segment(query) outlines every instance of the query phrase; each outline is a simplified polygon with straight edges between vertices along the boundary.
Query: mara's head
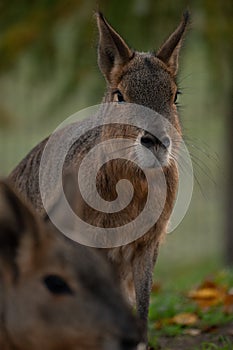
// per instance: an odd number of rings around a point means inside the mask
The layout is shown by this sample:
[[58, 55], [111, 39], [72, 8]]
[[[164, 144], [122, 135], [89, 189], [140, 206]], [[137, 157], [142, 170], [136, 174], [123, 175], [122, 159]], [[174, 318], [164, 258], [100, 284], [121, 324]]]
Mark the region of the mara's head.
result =
[[[101, 13], [97, 13], [97, 21], [99, 33], [98, 61], [100, 69], [106, 80], [107, 84], [107, 91], [103, 102], [115, 102], [118, 104], [129, 103], [137, 104], [151, 109], [156, 112], [155, 119], [157, 114], [160, 115], [159, 130], [155, 134], [141, 129], [137, 131], [137, 142], [154, 153], [162, 167], [169, 164], [170, 157], [177, 146], [181, 133], [181, 129], [178, 116], [176, 103], [179, 92], [177, 84], [178, 61], [180, 49], [189, 18], [189, 13], [185, 12], [179, 25], [156, 53], [149, 53], [139, 52], [131, 49], [115, 30], [111, 27]], [[142, 146], [138, 152], [138, 157], [144, 159], [141, 166], [148, 167], [154, 167], [153, 161], [147, 161]]]
[[112, 269], [100, 256], [85, 247], [73, 244], [61, 235], [48, 223], [42, 223], [6, 182], [0, 181], [0, 345], [1, 349], [18, 350], [77, 350], [112, 349], [116, 350], [135, 349], [138, 342], [138, 332], [136, 321], [129, 310], [117, 287]]

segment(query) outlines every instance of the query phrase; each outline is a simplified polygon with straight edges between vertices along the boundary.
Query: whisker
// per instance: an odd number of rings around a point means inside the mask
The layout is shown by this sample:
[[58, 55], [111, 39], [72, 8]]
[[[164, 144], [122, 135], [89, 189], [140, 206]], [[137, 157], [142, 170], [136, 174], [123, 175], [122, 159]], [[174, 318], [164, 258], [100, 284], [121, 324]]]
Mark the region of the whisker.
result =
[[185, 155], [181, 154], [183, 153], [176, 152], [173, 150], [170, 154], [177, 163], [180, 166], [184, 173], [187, 172], [188, 172], [190, 176], [191, 175], [190, 171], [190, 167], [187, 160], [186, 161]]
[[128, 150], [136, 146], [134, 145], [129, 145], [131, 146], [127, 146], [111, 152], [109, 154], [111, 155], [115, 153], [120, 153], [122, 151]]
[[197, 166], [202, 173], [215, 185], [217, 185], [217, 183], [212, 176], [211, 172], [210, 174], [206, 171], [208, 171], [210, 172], [210, 170], [207, 166], [205, 171], [205, 168], [198, 163], [196, 159], [192, 159], [195, 166]]
[[193, 74], [194, 73], [190, 73], [183, 76], [184, 77], [179, 76], [178, 80], [177, 84], [178, 82], [178, 86], [180, 86], [181, 83], [192, 76]]
[[[218, 155], [214, 156], [208, 152], [204, 149], [195, 144], [191, 138], [187, 137], [185, 137], [185, 141], [189, 149], [189, 153], [192, 161], [194, 165], [195, 169], [195, 171], [197, 167], [201, 172], [203, 174], [214, 184], [216, 185], [216, 181], [214, 180], [214, 176], [210, 168], [207, 164], [205, 160], [200, 157], [201, 154], [205, 156], [208, 160], [209, 161], [214, 161], [215, 167], [216, 165], [219, 170], [219, 162]], [[184, 151], [181, 146], [181, 148], [177, 152], [179, 156]], [[193, 150], [197, 150], [199, 152], [196, 154], [190, 151], [190, 146]], [[175, 144], [179, 142], [176, 140], [173, 140], [174, 145]], [[190, 145], [190, 141], [192, 142]]]
[[[195, 170], [193, 173], [194, 179], [197, 184], [199, 188], [201, 193], [206, 200], [207, 198], [204, 191], [202, 186], [195, 172]], [[171, 157], [176, 161], [182, 171], [184, 172], [184, 168], [182, 164], [172, 155]], [[187, 172], [187, 169], [186, 170]]]
[[187, 137], [183, 138], [187, 141], [187, 145], [198, 150], [201, 153], [205, 155], [205, 156], [211, 160], [214, 160], [215, 162], [219, 162], [219, 156], [216, 152], [210, 151], [212, 152], [211, 154], [206, 150], [205, 149], [200, 147], [192, 141], [196, 141], [198, 144], [201, 143], [207, 148], [211, 148], [206, 143], [200, 140], [196, 139], [197, 140]]

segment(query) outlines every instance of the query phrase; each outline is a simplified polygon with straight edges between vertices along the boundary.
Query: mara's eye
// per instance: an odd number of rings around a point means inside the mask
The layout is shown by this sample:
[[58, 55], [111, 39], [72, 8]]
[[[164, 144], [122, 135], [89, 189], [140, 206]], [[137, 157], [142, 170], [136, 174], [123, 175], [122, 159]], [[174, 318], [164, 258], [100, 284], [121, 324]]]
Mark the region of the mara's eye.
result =
[[174, 104], [176, 104], [178, 99], [178, 95], [179, 95], [182, 93], [178, 90], [177, 89], [174, 99]]
[[57, 275], [48, 275], [42, 279], [47, 289], [53, 294], [58, 295], [69, 294], [73, 294], [73, 292], [72, 290], [65, 280], [61, 277]]
[[125, 102], [124, 98], [122, 94], [119, 90], [117, 90], [113, 92], [113, 95], [117, 96], [116, 97], [116, 101], [120, 103]]

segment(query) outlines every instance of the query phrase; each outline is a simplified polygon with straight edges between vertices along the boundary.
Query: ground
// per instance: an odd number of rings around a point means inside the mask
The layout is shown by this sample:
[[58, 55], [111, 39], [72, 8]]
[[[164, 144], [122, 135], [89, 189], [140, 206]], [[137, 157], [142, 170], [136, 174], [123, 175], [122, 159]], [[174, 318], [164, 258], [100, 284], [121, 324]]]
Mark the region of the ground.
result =
[[212, 350], [219, 349], [228, 350], [233, 349], [233, 323], [218, 327], [214, 327], [213, 329], [208, 332], [193, 336], [189, 335], [181, 335], [174, 337], [165, 336], [161, 336], [158, 340], [158, 344], [154, 349], [171, 350], [203, 350]]
[[160, 284], [153, 285], [149, 316], [149, 341], [152, 349], [161, 350], [233, 350], [233, 270], [223, 270], [217, 272], [213, 275], [200, 281], [195, 286], [191, 285], [187, 288], [180, 287], [179, 285], [174, 286], [164, 287]]

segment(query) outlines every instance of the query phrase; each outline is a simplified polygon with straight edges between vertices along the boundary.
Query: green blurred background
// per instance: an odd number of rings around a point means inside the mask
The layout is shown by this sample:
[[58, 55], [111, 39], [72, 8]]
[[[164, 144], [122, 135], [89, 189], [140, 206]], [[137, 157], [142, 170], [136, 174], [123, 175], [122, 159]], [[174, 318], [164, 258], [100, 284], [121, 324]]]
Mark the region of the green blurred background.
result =
[[0, 1], [0, 176], [6, 176], [35, 144], [54, 130], [56, 126], [70, 115], [84, 108], [100, 102], [105, 89], [105, 82], [98, 69], [96, 57], [96, 51], [98, 36], [94, 14], [95, 9], [101, 9], [114, 28], [124, 37], [129, 45], [141, 51], [156, 50], [177, 25], [184, 10], [189, 7], [192, 15], [192, 22], [181, 53], [179, 83], [182, 94], [179, 98], [181, 120], [184, 128], [184, 137], [192, 156], [196, 179], [192, 201], [186, 217], [174, 233], [170, 234], [161, 249], [157, 267], [157, 276], [164, 281], [174, 281], [180, 273], [195, 277], [210, 273], [233, 262], [232, 222], [233, 206], [233, 187], [231, 183], [233, 176], [233, 156], [232, 73], [233, 3], [229, 0], [222, 1], [200, 0], [187, 1], [157, 0], [99, 1], [61, 0], [14, 1]]

